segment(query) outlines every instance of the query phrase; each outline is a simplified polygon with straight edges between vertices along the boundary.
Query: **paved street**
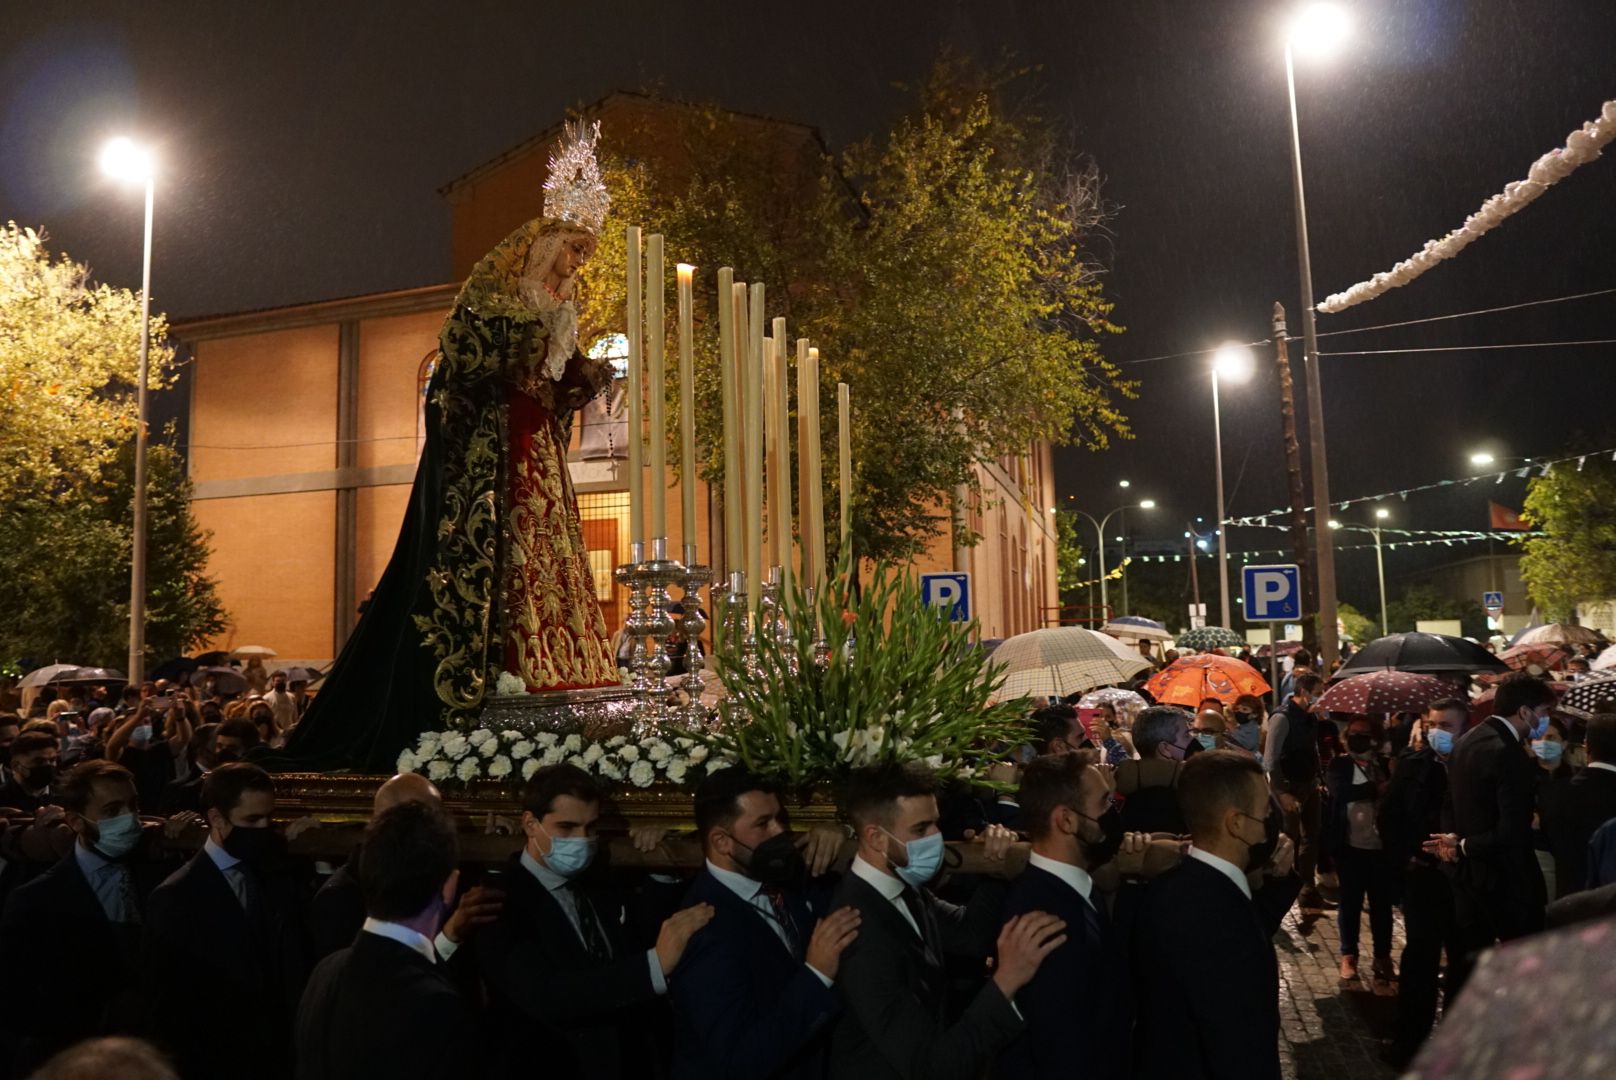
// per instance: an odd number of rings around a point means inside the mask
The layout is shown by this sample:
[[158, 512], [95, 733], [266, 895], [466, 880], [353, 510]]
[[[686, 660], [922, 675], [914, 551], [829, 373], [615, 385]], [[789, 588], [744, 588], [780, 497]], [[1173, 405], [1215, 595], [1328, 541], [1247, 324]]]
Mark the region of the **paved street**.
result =
[[[1391, 1033], [1396, 1007], [1395, 987], [1372, 988], [1368, 977], [1372, 952], [1367, 917], [1362, 930], [1361, 979], [1354, 984], [1343, 984], [1339, 978], [1339, 940], [1334, 910], [1315, 920], [1303, 920], [1294, 908], [1285, 920], [1277, 942], [1281, 987], [1281, 1060], [1285, 1080], [1391, 1080], [1397, 1073], [1378, 1059], [1382, 1039]], [[1401, 916], [1396, 919], [1394, 957], [1400, 957], [1403, 942]]]

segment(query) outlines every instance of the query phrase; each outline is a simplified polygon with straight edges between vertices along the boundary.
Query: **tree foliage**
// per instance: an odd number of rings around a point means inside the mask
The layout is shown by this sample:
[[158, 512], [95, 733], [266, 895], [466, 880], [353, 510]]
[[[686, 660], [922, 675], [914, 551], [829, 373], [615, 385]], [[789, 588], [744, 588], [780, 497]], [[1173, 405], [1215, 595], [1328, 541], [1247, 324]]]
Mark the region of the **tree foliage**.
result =
[[1545, 534], [1522, 541], [1521, 574], [1532, 600], [1552, 620], [1564, 620], [1574, 616], [1579, 603], [1616, 597], [1616, 464], [1601, 455], [1586, 458], [1578, 468], [1561, 467], [1529, 481], [1522, 518]]
[[[972, 464], [1023, 453], [1033, 441], [1076, 442], [1098, 450], [1130, 430], [1117, 402], [1136, 390], [1103, 355], [1101, 342], [1115, 332], [1093, 249], [1106, 217], [1097, 170], [1068, 152], [1035, 119], [1005, 103], [1026, 72], [989, 76], [946, 58], [916, 95], [915, 107], [887, 135], [852, 146], [838, 157], [757, 137], [756, 121], [711, 109], [693, 116], [678, 134], [692, 164], [685, 176], [638, 161], [607, 166], [616, 220], [667, 234], [670, 291], [674, 258], [697, 263], [697, 308], [710, 315], [697, 329], [700, 468], [709, 481], [722, 482], [715, 281], [718, 266], [733, 265], [738, 279], [766, 283], [769, 317], [786, 316], [791, 337], [807, 336], [821, 349], [823, 444], [835, 446], [834, 386], [839, 380], [853, 387], [854, 543], [861, 556], [906, 560], [950, 529], [949, 501], [956, 487], [974, 483]], [[585, 272], [584, 333], [622, 326], [623, 240], [613, 228]], [[825, 506], [835, 519], [834, 468], [828, 468]]]
[[[51, 660], [121, 667], [127, 660], [133, 471], [140, 326], [139, 295], [92, 282], [86, 267], [46, 251], [42, 234], [10, 224], [0, 231], [0, 440], [0, 605], [0, 661]], [[172, 446], [156, 442], [148, 448], [148, 658], [169, 658], [222, 629], [226, 620], [212, 582], [206, 577], [207, 542], [190, 513], [190, 487], [179, 454]], [[165, 319], [152, 317], [151, 386], [162, 388], [173, 380], [173, 352], [164, 342]]]
[[1392, 633], [1416, 631], [1419, 620], [1460, 620], [1462, 635], [1484, 640], [1488, 635], [1486, 615], [1480, 604], [1473, 600], [1455, 599], [1433, 586], [1417, 585], [1405, 589], [1401, 595], [1388, 601], [1387, 610], [1388, 631]]

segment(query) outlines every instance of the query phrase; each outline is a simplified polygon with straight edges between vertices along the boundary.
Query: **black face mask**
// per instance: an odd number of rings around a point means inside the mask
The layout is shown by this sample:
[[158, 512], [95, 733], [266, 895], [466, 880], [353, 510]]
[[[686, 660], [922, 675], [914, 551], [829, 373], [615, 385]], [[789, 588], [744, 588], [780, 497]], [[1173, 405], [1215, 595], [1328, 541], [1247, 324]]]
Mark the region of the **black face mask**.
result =
[[232, 747], [230, 748], [216, 750], [213, 755], [216, 762], [221, 765], [228, 763], [232, 763], [241, 760], [241, 756], [240, 751]]
[[18, 780], [25, 788], [33, 790], [41, 790], [49, 786], [56, 777], [56, 765], [49, 763], [40, 763], [18, 773]]
[[1372, 735], [1360, 733], [1353, 733], [1346, 736], [1346, 742], [1349, 752], [1355, 755], [1360, 755], [1368, 753], [1373, 745]]
[[1267, 865], [1274, 855], [1281, 832], [1282, 819], [1279, 809], [1271, 803], [1267, 816], [1263, 819], [1265, 831], [1264, 839], [1248, 848], [1247, 860], [1245, 869], [1249, 872], [1256, 871]]
[[280, 833], [271, 827], [253, 827], [234, 826], [221, 845], [227, 853], [249, 865], [258, 865], [275, 857], [285, 850], [285, 842]]
[[1114, 804], [1096, 819], [1080, 814], [1079, 816], [1098, 825], [1101, 830], [1101, 837], [1093, 840], [1080, 838], [1088, 870], [1092, 871], [1111, 861], [1117, 854], [1124, 838], [1124, 828], [1120, 808]]
[[805, 860], [795, 844], [795, 834], [785, 831], [752, 848], [736, 839], [737, 847], [749, 849], [751, 855], [744, 861], [737, 859], [747, 876], [765, 886], [776, 888], [798, 888], [806, 880], [807, 872]]

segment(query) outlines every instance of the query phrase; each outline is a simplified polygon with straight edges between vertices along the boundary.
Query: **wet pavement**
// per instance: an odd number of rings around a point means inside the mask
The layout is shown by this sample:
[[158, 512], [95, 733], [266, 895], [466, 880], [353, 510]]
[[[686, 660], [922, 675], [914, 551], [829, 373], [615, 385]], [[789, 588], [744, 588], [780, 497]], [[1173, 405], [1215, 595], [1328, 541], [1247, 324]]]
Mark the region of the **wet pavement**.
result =
[[[1334, 909], [1312, 919], [1293, 907], [1275, 941], [1280, 973], [1281, 1063], [1285, 1080], [1391, 1080], [1399, 1074], [1379, 1059], [1383, 1043], [1392, 1033], [1397, 1002], [1395, 982], [1375, 984], [1370, 975], [1371, 953], [1367, 916], [1361, 931], [1362, 952], [1359, 978], [1349, 983], [1339, 979], [1339, 937]], [[1401, 957], [1403, 941], [1401, 913], [1395, 920], [1393, 957]]]

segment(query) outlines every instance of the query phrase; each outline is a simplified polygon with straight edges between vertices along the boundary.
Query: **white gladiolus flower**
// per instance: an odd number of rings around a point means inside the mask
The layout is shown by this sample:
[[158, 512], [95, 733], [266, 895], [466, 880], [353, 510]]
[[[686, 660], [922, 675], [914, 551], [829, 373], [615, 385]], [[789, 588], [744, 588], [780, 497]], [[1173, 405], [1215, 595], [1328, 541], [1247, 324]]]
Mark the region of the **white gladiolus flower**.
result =
[[429, 763], [427, 773], [428, 778], [435, 783], [443, 782], [451, 776], [453, 770], [451, 764], [443, 759], [434, 759]]
[[441, 748], [444, 756], [451, 760], [458, 760], [464, 757], [470, 748], [470, 744], [465, 735], [458, 733], [451, 733], [443, 739]]
[[512, 763], [510, 758], [504, 755], [497, 755], [488, 766], [488, 776], [493, 779], [502, 779], [508, 776], [512, 770]]
[[521, 739], [513, 744], [510, 748], [510, 753], [513, 758], [518, 760], [530, 758], [532, 756], [535, 746], [532, 741], [525, 739]]
[[648, 787], [655, 779], [655, 769], [648, 760], [637, 760], [630, 768], [628, 772], [628, 780], [636, 787]]
[[461, 760], [455, 771], [457, 778], [465, 783], [478, 778], [481, 768], [481, 762], [474, 756], [468, 756]]
[[943, 756], [940, 754], [934, 754], [923, 759], [923, 763], [930, 768], [935, 770], [941, 768], [943, 761]]
[[400, 753], [396, 765], [396, 771], [400, 773], [407, 773], [416, 771], [418, 764], [416, 757], [410, 750], [406, 749]]
[[618, 750], [617, 755], [622, 761], [634, 763], [640, 759], [640, 748], [633, 745], [626, 745]]
[[536, 758], [530, 758], [522, 764], [521, 775], [524, 781], [528, 780], [541, 766], [540, 760]]

